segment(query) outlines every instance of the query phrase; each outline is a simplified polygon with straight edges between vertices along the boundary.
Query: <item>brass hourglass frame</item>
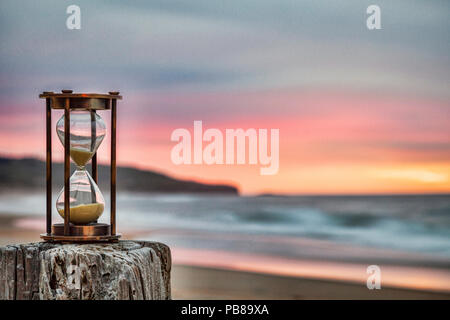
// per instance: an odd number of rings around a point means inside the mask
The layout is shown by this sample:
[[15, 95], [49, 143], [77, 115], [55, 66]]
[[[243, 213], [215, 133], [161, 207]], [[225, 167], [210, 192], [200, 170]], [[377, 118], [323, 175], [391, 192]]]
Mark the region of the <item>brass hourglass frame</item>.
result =
[[[75, 93], [71, 90], [62, 90], [62, 93], [44, 92], [38, 97], [46, 100], [46, 233], [40, 235], [43, 240], [57, 242], [100, 242], [117, 241], [121, 235], [116, 233], [116, 135], [117, 101], [122, 99], [118, 92], [109, 92], [109, 94], [83, 93]], [[110, 190], [110, 224], [102, 223], [92, 223], [84, 225], [75, 225], [70, 223], [70, 126], [70, 110], [85, 110], [91, 112], [91, 117], [95, 117], [97, 110], [111, 110], [111, 141]], [[52, 224], [52, 109], [64, 109], [64, 215], [64, 223]], [[96, 184], [98, 184], [97, 158], [97, 151], [92, 158], [92, 177]], [[91, 132], [92, 138], [96, 133], [95, 125], [91, 127]]]

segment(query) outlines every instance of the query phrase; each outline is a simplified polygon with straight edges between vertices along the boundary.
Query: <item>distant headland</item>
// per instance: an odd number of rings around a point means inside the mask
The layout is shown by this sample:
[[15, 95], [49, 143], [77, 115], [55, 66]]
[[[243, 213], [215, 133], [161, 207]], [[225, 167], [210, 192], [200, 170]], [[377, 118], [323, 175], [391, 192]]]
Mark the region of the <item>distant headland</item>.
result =
[[[127, 167], [117, 166], [117, 186], [118, 190], [127, 191], [160, 193], [210, 193], [238, 195], [240, 191], [235, 187], [230, 185], [206, 184], [193, 181], [175, 179], [169, 176], [153, 171], [142, 170], [131, 167]], [[0, 192], [20, 190], [31, 191], [45, 191], [45, 162], [34, 158], [13, 159], [13, 158], [0, 157]], [[63, 170], [62, 163], [53, 163], [53, 191], [58, 192], [63, 184]], [[99, 165], [99, 186], [105, 192], [109, 191], [109, 166]]]

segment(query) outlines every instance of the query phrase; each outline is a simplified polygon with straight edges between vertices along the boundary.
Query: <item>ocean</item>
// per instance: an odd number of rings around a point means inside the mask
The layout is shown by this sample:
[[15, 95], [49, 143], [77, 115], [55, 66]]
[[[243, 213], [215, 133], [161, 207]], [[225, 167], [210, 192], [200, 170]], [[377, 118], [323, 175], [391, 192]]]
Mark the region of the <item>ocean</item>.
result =
[[[412, 274], [415, 280], [420, 278], [432, 289], [450, 290], [450, 195], [382, 196], [232, 196], [205, 194], [155, 194], [119, 193], [117, 201], [118, 232], [133, 234], [135, 239], [158, 241], [168, 244], [171, 248], [175, 263], [226, 268], [268, 273], [363, 281], [366, 277], [365, 268], [369, 265], [416, 267], [416, 273], [385, 267], [389, 272], [392, 284], [402, 286], [410, 285]], [[0, 213], [15, 213], [35, 217], [35, 227], [44, 232], [45, 194], [2, 194], [0, 198]], [[108, 205], [100, 221], [108, 221]], [[423, 267], [434, 269], [424, 274]], [[62, 219], [54, 212], [54, 221]], [[22, 226], [30, 226], [29, 221]], [[355, 272], [360, 274], [354, 279]]]
[[[150, 234], [163, 230], [168, 233], [178, 231], [187, 238], [180, 239], [180, 245], [209, 248], [217, 246], [232, 250], [244, 250], [248, 245], [228, 241], [226, 246], [211, 242], [208, 236], [212, 234], [218, 239], [220, 234], [229, 240], [231, 235], [241, 236], [267, 237], [306, 238], [370, 248], [389, 249], [423, 253], [450, 258], [450, 195], [408, 196], [267, 196], [247, 197], [223, 196], [204, 194], [196, 195], [172, 194], [142, 194], [120, 193], [117, 202], [118, 226], [143, 230], [148, 229]], [[35, 216], [40, 215], [44, 216], [45, 208], [45, 198], [44, 194], [15, 195], [0, 195], [0, 212], [28, 214]], [[296, 250], [290, 252], [285, 246], [274, 251], [279, 254], [294, 255]], [[206, 241], [201, 240], [201, 233], [206, 233]], [[102, 219], [107, 222], [108, 214], [104, 213]], [[58, 215], [54, 213], [55, 219], [59, 219]]]

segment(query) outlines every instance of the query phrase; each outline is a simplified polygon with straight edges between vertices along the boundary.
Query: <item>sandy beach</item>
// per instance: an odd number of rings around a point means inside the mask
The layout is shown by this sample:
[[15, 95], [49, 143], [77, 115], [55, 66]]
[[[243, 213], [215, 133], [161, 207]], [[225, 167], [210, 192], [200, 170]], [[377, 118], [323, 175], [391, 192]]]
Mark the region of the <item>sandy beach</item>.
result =
[[174, 265], [172, 272], [172, 299], [275, 299], [393, 299], [450, 299], [450, 293], [443, 293], [426, 291], [390, 288], [383, 287], [379, 290], [370, 290], [364, 285], [338, 281], [321, 280], [261, 274], [239, 271], [222, 270], [218, 269], [178, 265]]
[[[368, 290], [364, 283], [357, 283], [349, 281], [322, 279], [316, 279], [308, 277], [277, 275], [237, 270], [231, 270], [218, 267], [193, 266], [182, 263], [182, 259], [175, 259], [172, 271], [172, 299], [179, 299], [450, 299], [450, 292], [446, 292], [393, 288], [384, 285], [381, 290]], [[39, 234], [32, 222], [37, 219], [24, 215], [0, 214], [0, 245], [40, 241]], [[125, 239], [139, 238], [140, 232], [130, 230], [123, 233]]]
[[25, 215], [7, 214], [0, 214], [0, 246], [11, 244], [29, 242], [41, 241], [41, 240], [37, 231], [31, 228], [18, 228], [16, 224], [20, 219], [25, 219], [29, 217]]

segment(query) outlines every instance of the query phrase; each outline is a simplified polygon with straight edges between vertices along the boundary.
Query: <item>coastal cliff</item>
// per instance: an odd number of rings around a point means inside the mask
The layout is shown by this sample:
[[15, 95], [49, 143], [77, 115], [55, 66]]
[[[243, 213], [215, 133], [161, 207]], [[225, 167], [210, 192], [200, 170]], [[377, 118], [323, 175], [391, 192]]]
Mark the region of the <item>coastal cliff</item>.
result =
[[[117, 169], [117, 188], [121, 191], [153, 192], [170, 193], [215, 193], [237, 195], [238, 191], [236, 187], [228, 185], [206, 184], [185, 180], [176, 179], [163, 174], [152, 171], [141, 170], [130, 167], [123, 167], [119, 166]], [[38, 190], [45, 190], [45, 162], [34, 158], [15, 159], [0, 157], [0, 191], [23, 190], [35, 191]], [[57, 191], [62, 188], [63, 180], [63, 168], [62, 163], [53, 163], [53, 190]], [[99, 185], [102, 190], [108, 190], [109, 186], [109, 166], [99, 165]]]

